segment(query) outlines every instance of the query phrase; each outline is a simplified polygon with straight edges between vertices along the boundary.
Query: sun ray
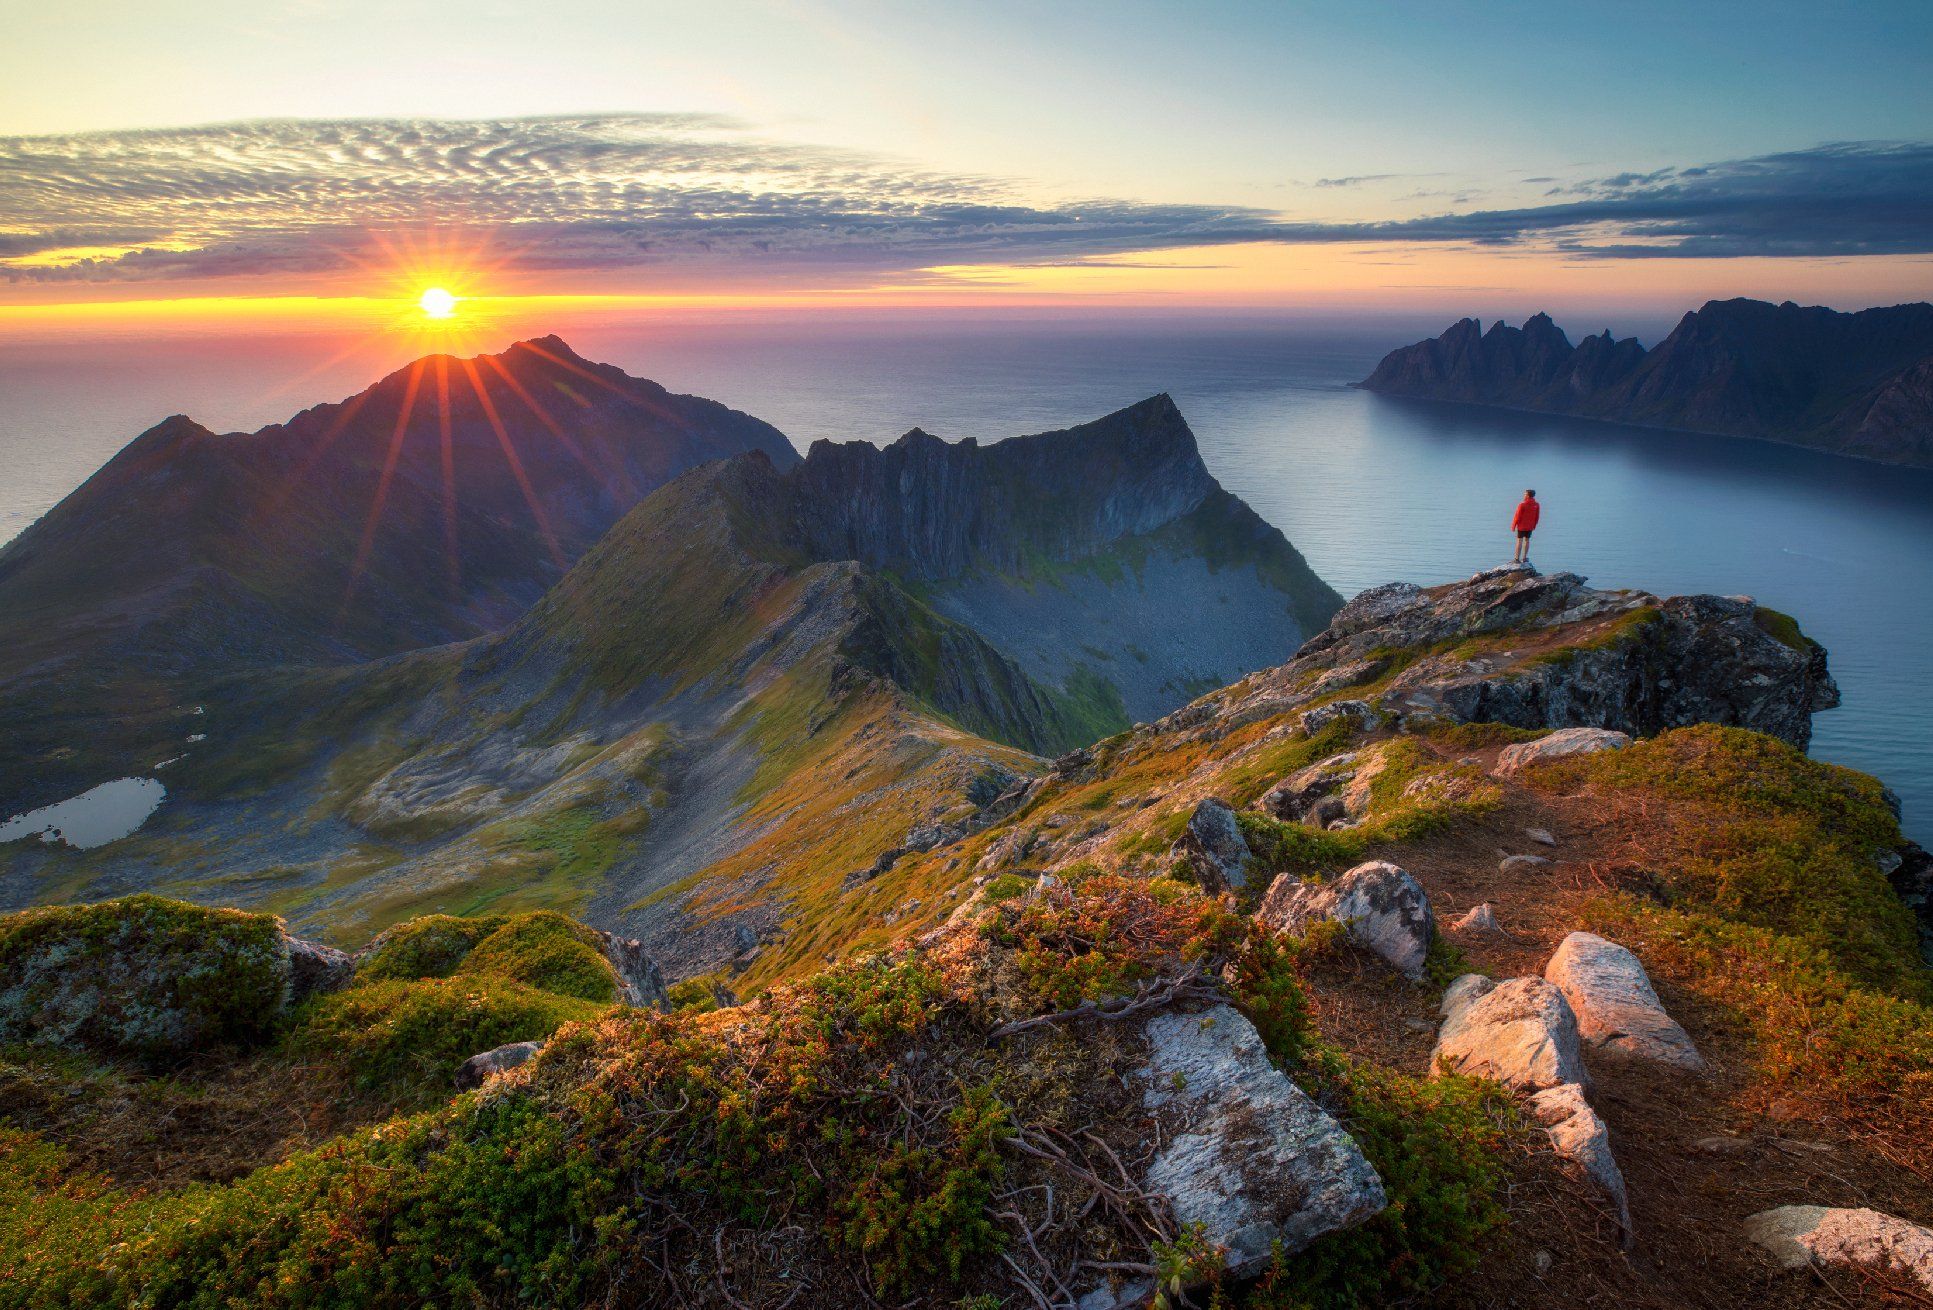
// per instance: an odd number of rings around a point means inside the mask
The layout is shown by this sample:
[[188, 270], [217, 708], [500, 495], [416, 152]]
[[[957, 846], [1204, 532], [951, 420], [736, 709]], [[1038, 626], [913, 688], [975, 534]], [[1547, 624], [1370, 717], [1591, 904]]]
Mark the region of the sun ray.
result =
[[568, 562], [552, 530], [545, 512], [509, 435], [473, 361], [466, 359], [459, 361], [465, 370], [486, 417], [494, 432], [551, 554], [560, 570], [568, 567]]
[[403, 400], [365, 523], [356, 557], [338, 615], [338, 624], [345, 617], [369, 560], [382, 510], [384, 506], [422, 378], [423, 361], [419, 360], [411, 366]]
[[452, 600], [461, 596], [461, 564], [459, 550], [453, 440], [448, 371], [449, 356], [440, 354], [435, 357], [437, 380], [437, 411], [439, 435], [439, 450], [443, 490], [442, 509], [443, 534], [449, 585]]
[[638, 489], [628, 470], [620, 464], [615, 469], [597, 464], [584, 450], [543, 407], [539, 400], [522, 385], [496, 355], [486, 355], [481, 358], [496, 372], [513, 393], [520, 399], [542, 426], [566, 448], [586, 470], [598, 477], [610, 491], [613, 472], [621, 479], [626, 490], [635, 497]]

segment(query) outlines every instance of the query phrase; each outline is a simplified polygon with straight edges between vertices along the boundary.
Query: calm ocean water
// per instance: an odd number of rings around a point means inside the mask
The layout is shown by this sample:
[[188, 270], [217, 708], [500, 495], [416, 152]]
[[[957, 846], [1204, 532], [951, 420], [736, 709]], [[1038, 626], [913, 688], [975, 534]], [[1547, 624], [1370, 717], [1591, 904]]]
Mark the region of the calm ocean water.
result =
[[[1345, 594], [1393, 579], [1438, 583], [1508, 559], [1507, 515], [1523, 487], [1535, 487], [1546, 507], [1534, 561], [1544, 570], [1573, 569], [1600, 585], [1749, 594], [1794, 616], [1829, 649], [1846, 704], [1816, 720], [1814, 754], [1878, 774], [1906, 800], [1909, 833], [1933, 841], [1933, 476], [1773, 446], [1380, 398], [1349, 389], [1387, 349], [1440, 325], [1266, 327], [1177, 323], [816, 326], [803, 319], [786, 324], [580, 325], [564, 334], [581, 353], [760, 415], [803, 445], [820, 438], [887, 441], [915, 424], [944, 437], [989, 439], [1073, 424], [1165, 389], [1181, 404], [1218, 479], [1287, 533], [1319, 573]], [[402, 358], [359, 354], [318, 368], [318, 343], [203, 339], [170, 343], [0, 344], [0, 541], [17, 533], [146, 425], [183, 411], [220, 430], [251, 428], [356, 390]]]

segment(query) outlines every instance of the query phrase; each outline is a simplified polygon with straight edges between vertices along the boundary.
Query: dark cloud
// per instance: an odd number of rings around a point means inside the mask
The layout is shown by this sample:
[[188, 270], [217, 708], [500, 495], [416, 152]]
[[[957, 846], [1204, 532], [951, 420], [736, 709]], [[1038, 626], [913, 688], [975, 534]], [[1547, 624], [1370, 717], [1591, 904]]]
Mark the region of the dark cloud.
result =
[[[839, 267], [896, 275], [944, 264], [1077, 262], [1096, 257], [1249, 241], [1411, 243], [1548, 248], [1590, 258], [1921, 253], [1933, 250], [1933, 143], [1848, 143], [1700, 166], [1614, 174], [1558, 187], [1545, 204], [1381, 221], [1301, 222], [1258, 208], [1103, 200], [1029, 205], [1008, 181], [916, 169], [889, 159], [762, 139], [735, 119], [659, 113], [463, 121], [265, 121], [175, 130], [0, 138], [0, 262], [12, 280], [150, 281], [243, 274], [325, 274], [379, 261], [382, 235], [435, 223], [484, 230], [518, 268], [612, 270], [670, 263], [810, 271]], [[1389, 175], [1321, 179], [1316, 186], [1351, 187]], [[47, 263], [48, 253], [92, 249], [105, 253]]]

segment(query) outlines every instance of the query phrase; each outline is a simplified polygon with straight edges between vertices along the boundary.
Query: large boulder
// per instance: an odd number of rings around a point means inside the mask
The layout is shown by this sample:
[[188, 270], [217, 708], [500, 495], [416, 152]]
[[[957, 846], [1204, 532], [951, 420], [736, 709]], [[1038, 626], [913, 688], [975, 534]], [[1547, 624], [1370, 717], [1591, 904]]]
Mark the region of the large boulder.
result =
[[1578, 1168], [1601, 1191], [1614, 1208], [1627, 1250], [1633, 1239], [1626, 1183], [1611, 1151], [1608, 1127], [1586, 1100], [1581, 1085], [1563, 1084], [1533, 1093], [1528, 1100], [1531, 1117], [1545, 1129], [1555, 1154]]
[[1542, 978], [1520, 977], [1499, 984], [1482, 975], [1470, 974], [1457, 979], [1446, 991], [1443, 1002], [1444, 1021], [1431, 1059], [1432, 1073], [1456, 1073], [1493, 1079], [1514, 1090], [1529, 1092], [1567, 1084], [1590, 1084], [1581, 1056], [1576, 1020], [1561, 990]]
[[291, 995], [291, 961], [285, 933], [275, 916], [202, 907], [147, 894], [92, 905], [43, 907], [0, 916], [0, 1043], [27, 1042], [165, 1062], [220, 1043], [251, 1043], [270, 1036]]
[[1424, 976], [1426, 958], [1434, 933], [1434, 918], [1427, 895], [1410, 874], [1392, 863], [1377, 861], [1358, 865], [1328, 883], [1303, 882], [1290, 873], [1278, 876], [1255, 914], [1258, 921], [1278, 933], [1302, 933], [1313, 923], [1329, 919], [1339, 923], [1352, 941], [1382, 958], [1413, 981]]
[[1227, 1005], [1198, 1013], [1162, 1013], [1144, 1023], [1149, 1063], [1137, 1072], [1145, 1106], [1158, 1114], [1164, 1126], [1159, 1147], [1141, 1179], [1144, 1190], [1165, 1198], [1175, 1219], [1182, 1225], [1200, 1224], [1207, 1240], [1225, 1249], [1228, 1270], [1240, 1277], [1267, 1267], [1274, 1244], [1292, 1254], [1323, 1235], [1352, 1225], [1380, 1211], [1387, 1203], [1381, 1180], [1348, 1133], [1271, 1062], [1260, 1036], [1248, 1020]]
[[1754, 1214], [1744, 1224], [1748, 1238], [1766, 1250], [1784, 1267], [1797, 1268], [1812, 1264], [1877, 1271], [1908, 1277], [1928, 1292], [1933, 1292], [1933, 1230], [1885, 1213], [1865, 1208], [1832, 1208], [1809, 1205], [1790, 1205]]
[[1506, 747], [1500, 752], [1495, 772], [1501, 775], [1515, 774], [1533, 765], [1569, 756], [1619, 749], [1629, 746], [1633, 739], [1625, 732], [1591, 727], [1563, 728], [1536, 740], [1516, 743]]
[[357, 965], [356, 956], [337, 948], [295, 937], [283, 932], [283, 943], [289, 959], [291, 1000], [298, 1002], [312, 996], [336, 991], [350, 984], [355, 977]]
[[1187, 863], [1204, 889], [1216, 894], [1244, 889], [1248, 884], [1248, 870], [1253, 858], [1234, 811], [1226, 803], [1211, 797], [1201, 801], [1191, 815], [1183, 835], [1176, 844], [1175, 854]]
[[526, 1063], [542, 1049], [543, 1043], [536, 1041], [524, 1041], [508, 1044], [469, 1057], [458, 1069], [453, 1080], [457, 1090], [469, 1090], [479, 1087], [492, 1077]]
[[1594, 934], [1574, 931], [1565, 938], [1546, 966], [1545, 977], [1562, 991], [1577, 1019], [1580, 1037], [1586, 1048], [1613, 1057], [1642, 1059], [1693, 1072], [1703, 1072], [1706, 1063], [1683, 1028], [1664, 1011], [1638, 958], [1624, 947]]

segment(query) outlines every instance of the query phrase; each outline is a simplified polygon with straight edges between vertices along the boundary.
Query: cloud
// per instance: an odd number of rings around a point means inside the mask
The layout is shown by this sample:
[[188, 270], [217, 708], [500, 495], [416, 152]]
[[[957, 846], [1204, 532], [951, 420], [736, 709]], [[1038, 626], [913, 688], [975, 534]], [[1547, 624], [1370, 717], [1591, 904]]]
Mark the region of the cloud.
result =
[[[1421, 244], [1547, 249], [1582, 258], [1925, 253], [1933, 249], [1933, 142], [1851, 142], [1753, 158], [1582, 179], [1527, 207], [1353, 222], [1306, 222], [1255, 207], [1106, 200], [1036, 204], [1012, 181], [916, 168], [895, 159], [764, 139], [741, 121], [708, 114], [609, 114], [489, 120], [261, 121], [182, 129], [0, 138], [0, 273], [15, 281], [158, 281], [238, 275], [328, 275], [382, 262], [380, 240], [433, 223], [485, 231], [518, 269], [611, 271], [663, 265], [820, 275], [839, 270], [887, 278], [941, 265], [1057, 263], [1241, 242]], [[1323, 178], [1316, 186], [1351, 187], [1379, 177]]]

